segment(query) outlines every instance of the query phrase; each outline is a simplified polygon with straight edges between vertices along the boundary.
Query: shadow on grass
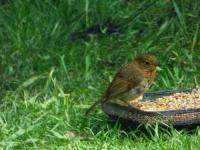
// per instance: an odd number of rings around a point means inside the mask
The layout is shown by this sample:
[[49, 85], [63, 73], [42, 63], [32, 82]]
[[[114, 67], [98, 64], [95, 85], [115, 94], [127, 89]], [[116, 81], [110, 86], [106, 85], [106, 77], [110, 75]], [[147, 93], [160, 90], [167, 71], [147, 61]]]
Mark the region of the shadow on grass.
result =
[[172, 134], [180, 133], [194, 135], [199, 127], [199, 124], [183, 125], [164, 124], [160, 123], [148, 124], [133, 124], [133, 122], [129, 120], [122, 119], [110, 117], [107, 121], [107, 122], [111, 128], [117, 128], [123, 131], [128, 135], [133, 133], [138, 137], [144, 136], [148, 138], [148, 139], [152, 139], [152, 138], [161, 134], [165, 134], [169, 136], [174, 135]]
[[[158, 137], [164, 134], [169, 137], [169, 136], [173, 136], [175, 134], [187, 134], [192, 135], [196, 134], [198, 127], [199, 129], [199, 124], [185, 125], [180, 125], [164, 124], [160, 123], [148, 124], [133, 124], [133, 122], [128, 120], [121, 119], [117, 118], [109, 117], [105, 120], [96, 120], [96, 121], [92, 123], [90, 122], [89, 124], [89, 120], [85, 119], [82, 120], [81, 128], [89, 128], [92, 132], [95, 135], [101, 131], [104, 130], [104, 132], [106, 132], [112, 130], [115, 132], [116, 130], [120, 131], [117, 133], [120, 133], [120, 137], [127, 137], [127, 135], [134, 140], [136, 138], [140, 137], [144, 137], [150, 140], [153, 138]], [[89, 125], [90, 127], [87, 126]]]

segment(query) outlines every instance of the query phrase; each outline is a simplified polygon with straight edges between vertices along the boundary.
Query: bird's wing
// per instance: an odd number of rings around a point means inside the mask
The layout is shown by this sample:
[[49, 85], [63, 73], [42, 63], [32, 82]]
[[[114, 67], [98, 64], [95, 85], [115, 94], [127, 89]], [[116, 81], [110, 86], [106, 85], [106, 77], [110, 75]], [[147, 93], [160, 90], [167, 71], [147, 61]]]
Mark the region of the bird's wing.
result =
[[143, 82], [144, 77], [143, 74], [139, 68], [133, 63], [131, 64], [129, 64], [125, 66], [119, 71], [117, 76], [122, 78], [125, 79], [130, 82], [131, 86], [131, 88], [133, 88], [137, 86], [142, 80]]
[[128, 91], [133, 88], [137, 86], [142, 82], [144, 77], [142, 75], [139, 71], [135, 69], [134, 71], [134, 68], [136, 68], [130, 65], [126, 65], [128, 66], [125, 66], [117, 73], [112, 82], [106, 91], [106, 94], [105, 92], [104, 97], [105, 101], [109, 99], [117, 97], [117, 96], [127, 92]]
[[130, 84], [128, 81], [118, 77], [116, 77], [110, 85], [106, 91], [105, 95], [104, 96], [105, 100], [109, 100], [110, 99], [118, 96], [119, 95], [124, 93], [129, 90]]

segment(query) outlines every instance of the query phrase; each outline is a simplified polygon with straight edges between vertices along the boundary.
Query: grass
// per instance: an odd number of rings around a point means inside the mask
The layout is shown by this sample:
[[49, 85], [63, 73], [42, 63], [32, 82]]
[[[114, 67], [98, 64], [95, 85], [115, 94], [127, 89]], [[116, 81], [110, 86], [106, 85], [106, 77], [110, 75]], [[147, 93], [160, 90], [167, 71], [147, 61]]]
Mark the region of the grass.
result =
[[[200, 149], [200, 131], [198, 126], [192, 134], [184, 130], [177, 130], [171, 127], [167, 130], [157, 125], [151, 126], [146, 125], [148, 134], [138, 129], [127, 132], [118, 124], [112, 125], [108, 123], [108, 118], [99, 108], [88, 118], [83, 117], [85, 110], [98, 98], [109, 83], [117, 69], [122, 65], [133, 59], [135, 55], [146, 52], [155, 54], [158, 58], [160, 63], [160, 69], [156, 81], [149, 91], [183, 88], [192, 88], [199, 84], [200, 70], [199, 24], [200, 26], [199, 11], [200, 1], [170, 1], [133, 1], [123, 0], [119, 1], [107, 0], [97, 1], [87, 0], [83, 1], [67, 0], [58, 0], [34, 1], [26, 0], [22, 1], [6, 0], [0, 3], [0, 100], [0, 145], [2, 149], [124, 149]], [[71, 39], [71, 34], [78, 31], [82, 31], [96, 24], [100, 25], [101, 33], [89, 35], [79, 39]], [[122, 30], [111, 34], [107, 33], [109, 28], [104, 24], [108, 18], [112, 20], [113, 24], [117, 24]], [[76, 133], [75, 137], [70, 137], [71, 130]]]

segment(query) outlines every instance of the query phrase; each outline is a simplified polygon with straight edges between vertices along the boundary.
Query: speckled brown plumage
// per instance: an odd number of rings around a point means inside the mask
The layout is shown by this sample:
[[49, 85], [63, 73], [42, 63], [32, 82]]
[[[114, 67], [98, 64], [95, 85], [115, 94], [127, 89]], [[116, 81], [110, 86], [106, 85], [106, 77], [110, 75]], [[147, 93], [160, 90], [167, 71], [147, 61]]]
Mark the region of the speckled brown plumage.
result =
[[102, 98], [95, 103], [87, 110], [86, 114], [87, 114], [99, 103], [104, 103], [111, 100], [119, 100], [127, 104], [130, 100], [138, 100], [149, 87], [152, 83], [154, 80], [156, 75], [156, 71], [157, 61], [155, 56], [148, 54], [142, 54], [138, 56], [131, 62], [121, 67], [121, 69], [117, 72], [112, 81], [103, 95]]

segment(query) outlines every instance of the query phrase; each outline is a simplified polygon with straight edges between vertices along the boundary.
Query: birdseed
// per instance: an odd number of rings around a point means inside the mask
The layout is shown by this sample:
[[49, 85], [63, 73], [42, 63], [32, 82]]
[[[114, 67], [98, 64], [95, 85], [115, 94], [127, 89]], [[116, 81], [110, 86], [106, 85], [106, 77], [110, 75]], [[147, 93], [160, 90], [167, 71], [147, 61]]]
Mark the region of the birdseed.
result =
[[139, 109], [145, 111], [161, 111], [178, 110], [195, 109], [196, 109], [200, 108], [200, 87], [199, 87], [197, 88], [196, 88], [190, 92], [181, 92], [173, 94], [168, 96], [164, 96], [156, 99], [152, 101], [132, 101], [130, 104]]

